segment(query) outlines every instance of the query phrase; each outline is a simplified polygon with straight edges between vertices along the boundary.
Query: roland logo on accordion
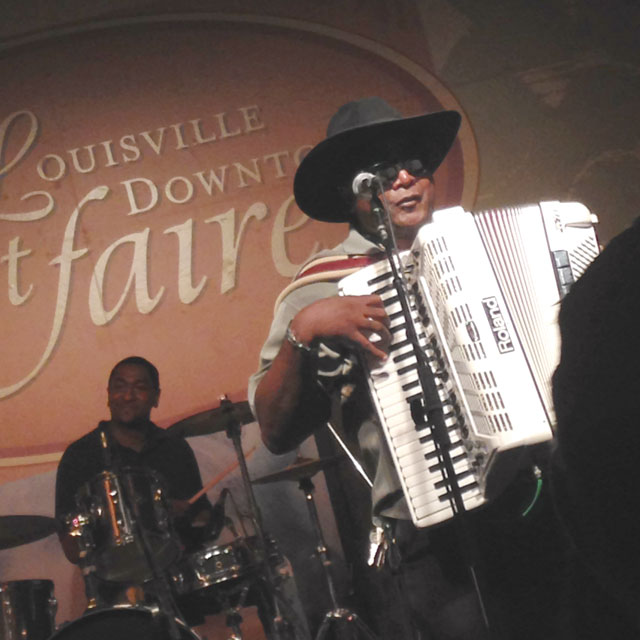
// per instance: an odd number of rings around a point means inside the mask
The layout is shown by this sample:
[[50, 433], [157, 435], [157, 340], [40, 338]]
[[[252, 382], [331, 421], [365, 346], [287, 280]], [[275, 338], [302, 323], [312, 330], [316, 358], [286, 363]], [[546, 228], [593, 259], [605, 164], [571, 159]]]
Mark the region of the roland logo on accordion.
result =
[[508, 330], [501, 310], [498, 301], [495, 296], [482, 298], [482, 304], [491, 328], [495, 342], [500, 353], [506, 353], [514, 351], [514, 348], [511, 336]]

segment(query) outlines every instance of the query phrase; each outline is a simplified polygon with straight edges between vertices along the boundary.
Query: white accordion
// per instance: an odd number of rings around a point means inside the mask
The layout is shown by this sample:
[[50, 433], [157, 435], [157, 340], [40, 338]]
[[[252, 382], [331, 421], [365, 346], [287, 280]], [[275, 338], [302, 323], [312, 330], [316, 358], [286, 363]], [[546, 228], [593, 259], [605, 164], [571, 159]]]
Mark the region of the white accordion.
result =
[[[550, 380], [559, 358], [558, 307], [562, 297], [600, 251], [594, 229], [595, 217], [580, 203], [543, 202], [538, 204], [472, 213], [457, 207], [434, 212], [433, 221], [422, 228], [410, 251], [397, 257], [410, 302], [412, 323], [444, 410], [444, 420], [451, 444], [449, 452], [465, 511], [481, 506], [499, 492], [518, 464], [525, 447], [552, 440], [554, 419]], [[386, 362], [365, 361], [371, 393], [415, 526], [428, 527], [453, 517], [458, 510], [430, 424], [415, 424], [410, 404], [423, 398], [414, 347], [407, 337], [405, 318], [394, 287], [389, 261], [382, 260], [340, 280], [339, 287], [341, 295], [381, 294], [391, 322], [392, 341]]]

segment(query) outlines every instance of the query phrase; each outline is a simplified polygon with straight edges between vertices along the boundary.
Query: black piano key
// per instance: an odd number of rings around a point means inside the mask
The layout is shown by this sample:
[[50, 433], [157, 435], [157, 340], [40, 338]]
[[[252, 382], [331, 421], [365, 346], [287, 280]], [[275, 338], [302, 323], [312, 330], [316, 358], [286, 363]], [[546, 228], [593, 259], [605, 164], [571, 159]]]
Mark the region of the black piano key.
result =
[[404, 391], [408, 391], [416, 387], [416, 386], [420, 386], [420, 380], [416, 378], [415, 380], [409, 382], [402, 385], [402, 390]]
[[417, 364], [419, 363], [415, 362], [400, 368], [397, 370], [397, 374], [401, 376], [411, 371], [415, 371], [419, 365]]
[[[425, 460], [428, 462], [431, 460], [435, 460], [440, 459], [440, 454], [437, 448], [424, 455]], [[462, 445], [462, 440], [452, 440], [451, 444], [452, 448]], [[424, 437], [420, 439], [420, 442], [426, 442], [433, 438]]]
[[[462, 480], [469, 477], [473, 477], [473, 472], [470, 470], [468, 470], [456, 475], [455, 477], [459, 485]], [[446, 481], [444, 479], [437, 481], [434, 485], [435, 489], [445, 488], [447, 485]], [[462, 489], [462, 486], [459, 487]]]
[[394, 290], [394, 288], [393, 284], [386, 284], [377, 289], [372, 290], [371, 293], [383, 296], [382, 295], [387, 292], [390, 291]]
[[[430, 423], [423, 423], [429, 428], [429, 432], [423, 436], [419, 437], [419, 442], [424, 445], [433, 443], [434, 438], [431, 429]], [[447, 430], [449, 434], [452, 447], [459, 443], [459, 440], [457, 440], [457, 430], [455, 425], [447, 427]], [[433, 455], [437, 455], [437, 450], [434, 451], [425, 455], [425, 459]]]
[[[431, 472], [441, 471], [445, 466], [443, 462], [439, 462], [427, 468]], [[463, 453], [458, 455], [451, 458], [453, 464], [465, 459], [467, 455]]]
[[397, 350], [402, 348], [411, 344], [409, 340], [407, 339], [391, 345], [389, 349], [391, 351]]
[[375, 284], [382, 282], [387, 279], [391, 279], [391, 273], [389, 272], [385, 272], [367, 281], [367, 283], [370, 287]]
[[[460, 493], [463, 494], [468, 493], [477, 489], [479, 484], [475, 481], [474, 481], [464, 485], [460, 486]], [[437, 498], [441, 502], [448, 502], [453, 498], [452, 493], [448, 491]]]
[[413, 350], [410, 350], [406, 352], [393, 357], [392, 359], [394, 363], [399, 363], [409, 358], [414, 358], [415, 360], [415, 354]]
[[388, 316], [391, 322], [392, 321], [401, 318], [404, 320], [404, 315], [402, 309], [398, 311], [393, 313]]

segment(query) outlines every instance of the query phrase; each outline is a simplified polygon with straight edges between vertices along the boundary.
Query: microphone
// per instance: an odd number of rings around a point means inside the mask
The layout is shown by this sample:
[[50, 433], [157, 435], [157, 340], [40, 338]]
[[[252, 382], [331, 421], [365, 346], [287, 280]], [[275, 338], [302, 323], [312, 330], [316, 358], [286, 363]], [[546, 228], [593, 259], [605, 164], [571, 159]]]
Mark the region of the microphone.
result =
[[354, 178], [352, 182], [352, 191], [355, 196], [367, 196], [371, 198], [374, 191], [377, 191], [378, 187], [374, 183], [376, 176], [375, 174], [368, 172], [359, 172]]
[[352, 190], [354, 195], [370, 202], [370, 211], [372, 215], [372, 227], [370, 230], [371, 235], [375, 237], [375, 242], [379, 242], [386, 243], [389, 236], [385, 223], [385, 216], [384, 209], [378, 196], [381, 186], [377, 175], [369, 172], [359, 172], [352, 181]]

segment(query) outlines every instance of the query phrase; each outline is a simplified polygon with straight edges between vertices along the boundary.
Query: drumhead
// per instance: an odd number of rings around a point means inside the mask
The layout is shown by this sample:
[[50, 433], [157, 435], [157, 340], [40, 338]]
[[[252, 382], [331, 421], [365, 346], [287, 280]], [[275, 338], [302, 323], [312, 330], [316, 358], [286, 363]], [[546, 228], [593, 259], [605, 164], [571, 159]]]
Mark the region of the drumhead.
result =
[[[61, 627], [49, 640], [172, 640], [167, 619], [163, 616], [156, 614], [145, 608], [118, 607], [110, 609], [103, 609], [89, 612], [80, 618]], [[173, 619], [178, 628], [180, 640], [202, 640], [199, 636], [185, 625], [181, 620]]]

